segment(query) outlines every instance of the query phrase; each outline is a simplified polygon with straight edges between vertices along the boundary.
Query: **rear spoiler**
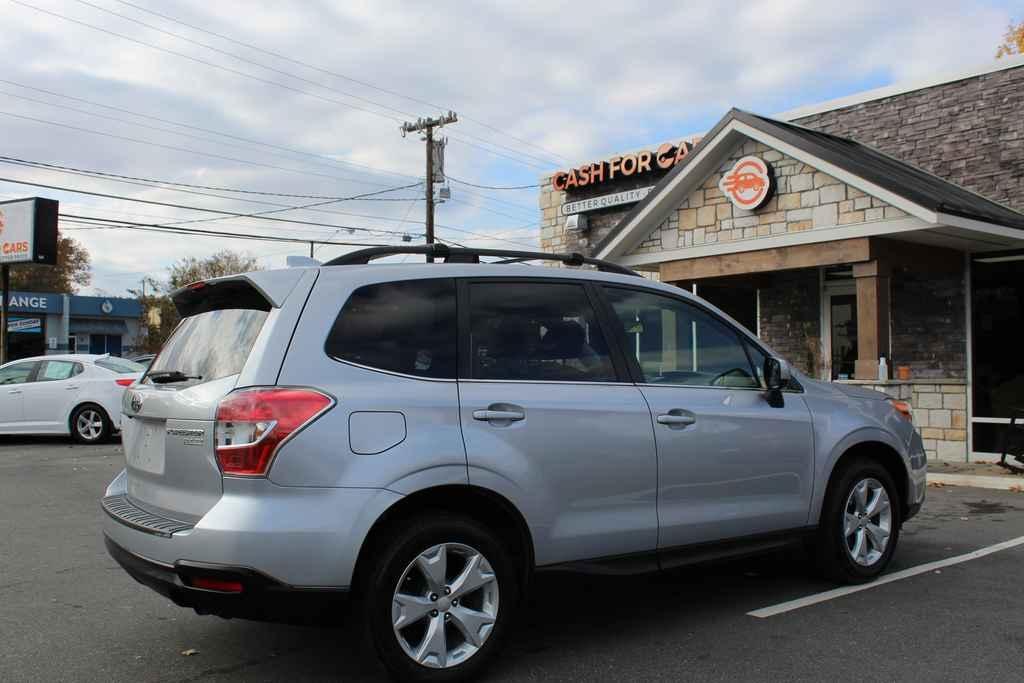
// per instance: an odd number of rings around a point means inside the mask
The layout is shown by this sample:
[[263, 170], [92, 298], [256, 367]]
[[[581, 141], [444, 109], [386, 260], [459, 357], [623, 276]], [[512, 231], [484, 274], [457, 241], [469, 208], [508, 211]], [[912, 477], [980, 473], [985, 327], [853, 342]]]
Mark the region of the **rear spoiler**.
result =
[[173, 291], [170, 296], [180, 315], [185, 317], [212, 310], [238, 308], [268, 311], [272, 308], [279, 308], [308, 269], [290, 268], [233, 275], [195, 282]]
[[243, 279], [234, 279], [225, 281], [212, 280], [195, 282], [173, 292], [171, 298], [178, 312], [183, 318], [214, 310], [230, 309], [248, 309], [268, 311], [273, 307], [270, 301], [249, 282]]

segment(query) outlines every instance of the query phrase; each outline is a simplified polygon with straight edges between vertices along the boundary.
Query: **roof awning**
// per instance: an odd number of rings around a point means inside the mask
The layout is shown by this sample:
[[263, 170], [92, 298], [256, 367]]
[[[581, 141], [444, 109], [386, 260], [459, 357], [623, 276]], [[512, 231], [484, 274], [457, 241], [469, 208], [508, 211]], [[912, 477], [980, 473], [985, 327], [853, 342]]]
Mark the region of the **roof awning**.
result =
[[127, 333], [127, 326], [123, 320], [109, 320], [71, 319], [69, 332], [72, 334], [93, 334], [122, 335]]

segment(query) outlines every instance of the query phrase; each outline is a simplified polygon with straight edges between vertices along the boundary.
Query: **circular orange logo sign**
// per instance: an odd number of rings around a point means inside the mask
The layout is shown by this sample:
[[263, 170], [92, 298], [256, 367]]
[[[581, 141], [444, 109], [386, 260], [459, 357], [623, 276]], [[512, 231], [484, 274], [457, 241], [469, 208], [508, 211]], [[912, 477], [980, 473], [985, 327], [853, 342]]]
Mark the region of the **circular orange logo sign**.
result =
[[719, 184], [719, 188], [723, 193], [736, 207], [747, 210], [753, 210], [762, 205], [770, 196], [772, 189], [772, 177], [768, 165], [759, 157], [747, 156], [738, 160], [729, 171], [724, 174]]

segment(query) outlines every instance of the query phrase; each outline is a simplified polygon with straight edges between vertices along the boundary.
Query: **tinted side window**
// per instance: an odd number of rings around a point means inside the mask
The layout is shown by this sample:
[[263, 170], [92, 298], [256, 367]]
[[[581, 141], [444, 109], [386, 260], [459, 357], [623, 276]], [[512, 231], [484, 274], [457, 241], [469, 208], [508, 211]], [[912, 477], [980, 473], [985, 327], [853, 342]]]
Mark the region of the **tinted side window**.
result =
[[326, 353], [334, 358], [379, 369], [430, 378], [456, 378], [456, 346], [457, 330], [455, 282], [451, 279], [428, 279], [376, 284], [359, 288], [351, 295], [336, 319], [325, 345]]
[[611, 382], [617, 380], [606, 342], [597, 323], [594, 311], [582, 285], [523, 281], [514, 282], [475, 283], [470, 286], [470, 345], [472, 377], [476, 379]]
[[737, 333], [725, 324], [699, 308], [678, 299], [642, 291], [606, 287], [605, 291], [622, 328], [625, 346], [638, 360], [645, 382], [705, 386], [756, 388], [761, 385]]
[[35, 360], [30, 362], [19, 363], [12, 365], [0, 370], [0, 385], [9, 384], [18, 384], [27, 382], [36, 364]]

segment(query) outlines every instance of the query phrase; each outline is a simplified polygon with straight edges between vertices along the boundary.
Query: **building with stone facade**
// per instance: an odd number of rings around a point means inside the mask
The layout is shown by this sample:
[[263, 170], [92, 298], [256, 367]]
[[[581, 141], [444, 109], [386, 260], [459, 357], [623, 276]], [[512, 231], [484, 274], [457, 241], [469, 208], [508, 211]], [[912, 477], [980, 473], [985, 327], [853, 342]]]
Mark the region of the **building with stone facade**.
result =
[[930, 457], [942, 459], [993, 458], [1011, 416], [1024, 409], [1024, 355], [1016, 348], [1024, 325], [1024, 139], [1024, 59], [1018, 58], [959, 73], [866, 92], [768, 118], [733, 109], [708, 133], [546, 175], [541, 179], [541, 244], [548, 251], [576, 251], [617, 262], [697, 293], [746, 326], [807, 375], [826, 380], [864, 384], [909, 401]]

